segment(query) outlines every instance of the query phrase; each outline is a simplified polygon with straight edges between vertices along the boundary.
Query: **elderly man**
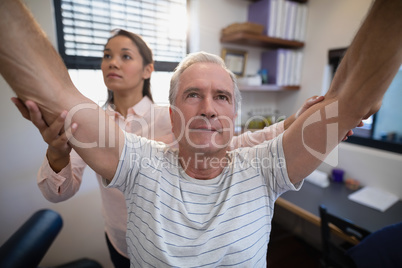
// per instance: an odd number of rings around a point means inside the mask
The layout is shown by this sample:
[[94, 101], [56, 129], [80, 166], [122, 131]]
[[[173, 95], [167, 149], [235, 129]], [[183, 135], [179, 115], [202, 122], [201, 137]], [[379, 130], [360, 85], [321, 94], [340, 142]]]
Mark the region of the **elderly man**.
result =
[[282, 147], [282, 137], [255, 147], [240, 149], [228, 152], [227, 148], [232, 136], [234, 119], [236, 115], [236, 101], [239, 95], [234, 82], [235, 76], [226, 69], [221, 59], [217, 56], [201, 52], [189, 55], [179, 66], [172, 79], [171, 86], [171, 114], [172, 128], [180, 147], [178, 151], [168, 150], [165, 145], [126, 134], [126, 142], [122, 153], [123, 157], [111, 182], [105, 180], [109, 187], [116, 187], [125, 193], [129, 218], [127, 240], [133, 264], [142, 266], [148, 264], [157, 266], [172, 265], [182, 267], [198, 266], [243, 265], [251, 267], [266, 266], [266, 255], [274, 202], [280, 194], [287, 190], [295, 190], [300, 187], [301, 183], [292, 184], [287, 175], [285, 159]]
[[[0, 70], [3, 76], [22, 100], [33, 100], [38, 104], [47, 122], [53, 122], [61, 112], [62, 117], [69, 116], [78, 125], [71, 143], [74, 148], [95, 171], [103, 176], [105, 185], [119, 188], [126, 196], [128, 211], [128, 225], [127, 238], [132, 266], [175, 266], [179, 267], [232, 265], [251, 267], [266, 267], [266, 257], [274, 202], [281, 193], [299, 188], [303, 179], [316, 168], [345, 135], [363, 119], [378, 110], [381, 99], [402, 62], [402, 21], [400, 17], [402, 2], [397, 0], [377, 0], [374, 4], [340, 66], [325, 100], [302, 114], [284, 134], [273, 140], [251, 148], [226, 151], [233, 132], [233, 120], [236, 115], [237, 92], [235, 78], [218, 57], [205, 53], [190, 54], [182, 63], [172, 78], [170, 95], [172, 128], [180, 147], [176, 152], [162, 144], [122, 132], [105, 113], [83, 96], [75, 89], [61, 60], [22, 5], [16, 0], [3, 0], [0, 5]], [[35, 106], [28, 101], [27, 106], [35, 114]], [[338, 129], [331, 129], [335, 124]]]

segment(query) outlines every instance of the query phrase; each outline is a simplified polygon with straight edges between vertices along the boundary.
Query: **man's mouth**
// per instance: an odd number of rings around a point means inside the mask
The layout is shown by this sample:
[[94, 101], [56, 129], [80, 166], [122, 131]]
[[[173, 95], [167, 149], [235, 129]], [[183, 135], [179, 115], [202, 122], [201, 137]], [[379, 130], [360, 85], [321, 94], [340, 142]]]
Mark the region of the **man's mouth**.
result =
[[190, 131], [193, 132], [223, 132], [221, 131], [220, 130], [213, 127], [207, 126], [199, 126], [195, 127], [190, 127]]

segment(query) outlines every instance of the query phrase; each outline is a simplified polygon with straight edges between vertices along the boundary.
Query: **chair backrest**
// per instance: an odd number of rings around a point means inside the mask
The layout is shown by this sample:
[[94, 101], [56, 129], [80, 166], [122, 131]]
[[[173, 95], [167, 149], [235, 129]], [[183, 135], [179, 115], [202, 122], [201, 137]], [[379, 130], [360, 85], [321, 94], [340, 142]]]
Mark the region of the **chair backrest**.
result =
[[36, 268], [39, 264], [43, 257], [58, 234], [62, 227], [63, 223], [61, 216], [56, 211], [45, 209], [36, 212], [0, 247], [0, 267], [5, 268]]
[[355, 267], [353, 260], [345, 254], [348, 249], [353, 246], [353, 244], [347, 243], [341, 243], [338, 238], [338, 241], [331, 236], [330, 230], [330, 224], [334, 225], [337, 228], [345, 235], [351, 238], [351, 240], [357, 240], [358, 242], [362, 240], [370, 234], [370, 232], [354, 224], [350, 221], [346, 219], [337, 216], [333, 214], [329, 213], [324, 205], [320, 205], [319, 209], [321, 221], [321, 234], [322, 252], [323, 256], [322, 260], [325, 267]]
[[348, 250], [347, 255], [351, 257], [358, 268], [363, 267], [376, 267], [387, 268], [402, 267], [402, 221], [385, 227], [369, 235], [357, 245]]

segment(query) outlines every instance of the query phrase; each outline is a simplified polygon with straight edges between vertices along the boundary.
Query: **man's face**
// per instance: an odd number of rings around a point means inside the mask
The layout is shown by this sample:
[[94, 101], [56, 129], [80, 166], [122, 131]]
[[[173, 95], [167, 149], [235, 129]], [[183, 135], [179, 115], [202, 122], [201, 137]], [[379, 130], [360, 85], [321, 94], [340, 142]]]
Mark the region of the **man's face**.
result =
[[225, 152], [233, 135], [234, 126], [235, 112], [233, 83], [229, 75], [223, 68], [216, 64], [212, 63], [196, 63], [185, 70], [180, 77], [179, 86], [176, 98], [176, 106], [171, 108], [172, 129], [175, 136], [179, 143], [180, 151], [187, 150], [194, 152], [215, 153], [221, 151]]

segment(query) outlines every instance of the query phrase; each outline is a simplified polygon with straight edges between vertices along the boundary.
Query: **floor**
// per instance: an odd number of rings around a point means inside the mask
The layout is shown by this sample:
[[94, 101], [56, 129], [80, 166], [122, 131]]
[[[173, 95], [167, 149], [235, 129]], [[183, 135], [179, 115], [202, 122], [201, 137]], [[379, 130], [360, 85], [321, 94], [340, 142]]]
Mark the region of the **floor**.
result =
[[311, 268], [321, 268], [320, 261], [321, 253], [313, 247], [309, 245], [288, 231], [282, 228], [277, 224], [273, 222], [270, 241], [268, 247], [268, 258], [267, 262], [269, 268], [295, 268], [293, 267], [302, 268], [306, 267]]

